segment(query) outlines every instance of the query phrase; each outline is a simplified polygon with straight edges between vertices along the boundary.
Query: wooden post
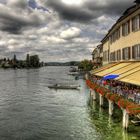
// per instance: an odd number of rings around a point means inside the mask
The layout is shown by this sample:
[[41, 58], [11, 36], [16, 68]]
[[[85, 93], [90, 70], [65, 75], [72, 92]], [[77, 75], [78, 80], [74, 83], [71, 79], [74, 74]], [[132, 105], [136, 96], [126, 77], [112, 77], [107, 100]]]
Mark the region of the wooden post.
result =
[[125, 109], [123, 109], [123, 128], [126, 129], [128, 128], [129, 124], [129, 115]]
[[96, 93], [93, 89], [91, 92], [92, 92], [93, 100], [96, 100]]
[[92, 96], [92, 89], [90, 89], [90, 99]]
[[94, 99], [92, 102], [93, 107], [92, 105], [92, 107], [95, 111], [96, 109], [96, 101]]
[[129, 115], [130, 114], [126, 113], [126, 130], [128, 128], [129, 124]]
[[100, 99], [100, 106], [103, 106], [103, 97], [100, 93], [99, 95]]
[[111, 115], [113, 115], [114, 105], [112, 101], [108, 100], [109, 104], [109, 115], [113, 116]]
[[88, 74], [86, 72], [85, 77], [85, 79], [88, 80]]

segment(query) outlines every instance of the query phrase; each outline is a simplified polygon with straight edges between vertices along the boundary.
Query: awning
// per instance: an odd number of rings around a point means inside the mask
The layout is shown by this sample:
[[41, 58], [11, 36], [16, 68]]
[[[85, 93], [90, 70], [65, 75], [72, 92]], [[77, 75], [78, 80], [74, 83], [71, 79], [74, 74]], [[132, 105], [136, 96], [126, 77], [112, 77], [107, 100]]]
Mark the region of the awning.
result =
[[92, 74], [94, 75], [95, 73], [100, 72], [107, 69], [111, 68], [113, 66], [117, 65], [119, 63], [112, 63], [105, 65], [95, 70], [92, 70], [91, 73]]
[[136, 73], [135, 71], [134, 73], [127, 76], [123, 78], [119, 79], [119, 81], [127, 83], [136, 85], [140, 86], [140, 67], [139, 69]]
[[128, 62], [124, 63], [119, 63], [115, 65], [111, 66], [111, 67], [96, 73], [94, 73], [94, 75], [103, 77], [103, 76], [111, 74], [118, 74], [120, 73], [115, 73], [116, 70], [119, 70], [128, 66], [132, 63], [130, 62], [126, 63]]
[[107, 75], [116, 74], [114, 75], [119, 75], [119, 77], [114, 80], [117, 80], [123, 82], [132, 84], [137, 85], [139, 85], [140, 87], [140, 62], [119, 62], [121, 63], [110, 64], [94, 71], [93, 74], [94, 75], [98, 76], [103, 77]]
[[[129, 72], [134, 70], [135, 69], [139, 68], [140, 66], [140, 62], [132, 62], [132, 63], [126, 66], [115, 71], [114, 72], [115, 74], [119, 74], [119, 75], [123, 76], [124, 73], [125, 75], [128, 71], [129, 74]], [[119, 76], [119, 78], [120, 78], [120, 77]]]
[[[129, 66], [119, 70], [115, 72], [115, 74], [119, 74], [120, 76], [116, 79], [119, 80], [123, 78], [127, 77], [134, 73], [138, 71], [140, 71], [140, 62], [132, 62], [130, 66], [129, 64]], [[138, 77], [137, 76], [137, 78], [138, 78]]]

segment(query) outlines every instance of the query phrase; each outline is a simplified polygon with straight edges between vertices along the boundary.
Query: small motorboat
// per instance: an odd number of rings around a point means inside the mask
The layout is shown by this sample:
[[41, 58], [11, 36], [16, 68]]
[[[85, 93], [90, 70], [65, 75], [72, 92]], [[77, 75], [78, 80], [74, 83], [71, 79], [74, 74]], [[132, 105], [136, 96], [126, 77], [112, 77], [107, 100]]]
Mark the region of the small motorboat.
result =
[[76, 72], [77, 71], [76, 67], [70, 67], [69, 72]]
[[48, 88], [55, 89], [73, 89], [78, 90], [79, 88], [79, 86], [75, 85], [62, 85], [54, 84], [56, 85], [52, 85], [48, 86]]
[[76, 76], [80, 74], [77, 72], [69, 72], [68, 75]]

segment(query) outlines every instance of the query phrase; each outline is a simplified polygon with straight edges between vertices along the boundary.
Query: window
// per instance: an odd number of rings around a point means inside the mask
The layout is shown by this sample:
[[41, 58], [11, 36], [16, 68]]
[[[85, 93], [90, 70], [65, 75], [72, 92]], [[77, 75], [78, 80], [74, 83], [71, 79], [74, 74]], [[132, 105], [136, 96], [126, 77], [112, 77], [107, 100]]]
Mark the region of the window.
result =
[[112, 43], [119, 39], [120, 37], [120, 28], [118, 28], [110, 37], [110, 43]]
[[140, 44], [133, 46], [132, 49], [132, 58], [135, 59], [140, 59]]
[[128, 48], [124, 48], [123, 51], [123, 60], [129, 60], [131, 56], [130, 53], [131, 55], [130, 47], [126, 47]]
[[103, 46], [101, 46], [100, 49], [100, 53], [103, 53]]
[[113, 53], [110, 53], [110, 61], [116, 61], [115, 52], [111, 52]]
[[103, 54], [103, 59], [104, 61], [108, 61], [108, 51], [104, 51]]
[[137, 16], [132, 19], [132, 31], [136, 31], [140, 29], [140, 15]]
[[130, 32], [130, 21], [126, 22], [126, 23], [122, 25], [122, 35], [125, 36], [129, 34]]
[[121, 60], [121, 50], [117, 50], [117, 59], [118, 61]]

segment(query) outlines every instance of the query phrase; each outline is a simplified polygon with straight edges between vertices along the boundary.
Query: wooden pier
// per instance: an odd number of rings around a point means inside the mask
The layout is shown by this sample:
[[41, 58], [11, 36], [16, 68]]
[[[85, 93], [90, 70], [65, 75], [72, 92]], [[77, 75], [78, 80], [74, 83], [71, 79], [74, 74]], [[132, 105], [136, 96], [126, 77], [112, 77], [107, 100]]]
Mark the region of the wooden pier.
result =
[[100, 107], [104, 107], [104, 100], [107, 99], [108, 101], [108, 110], [109, 116], [112, 116], [114, 112], [115, 108], [115, 104], [118, 105], [121, 110], [123, 115], [122, 118], [122, 126], [124, 129], [128, 129], [129, 125], [129, 119], [131, 115], [135, 116], [139, 116], [140, 114], [140, 105], [135, 104], [124, 99], [120, 96], [116, 94], [108, 93], [110, 92], [106, 89], [103, 89], [105, 88], [98, 86], [100, 85], [95, 84], [89, 80], [86, 80], [87, 85], [90, 89], [90, 97], [94, 102], [97, 101], [97, 97], [99, 99], [99, 103]]

